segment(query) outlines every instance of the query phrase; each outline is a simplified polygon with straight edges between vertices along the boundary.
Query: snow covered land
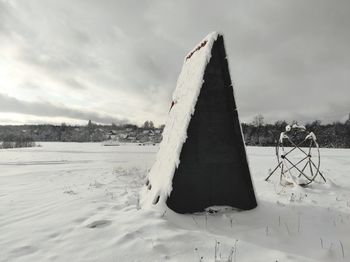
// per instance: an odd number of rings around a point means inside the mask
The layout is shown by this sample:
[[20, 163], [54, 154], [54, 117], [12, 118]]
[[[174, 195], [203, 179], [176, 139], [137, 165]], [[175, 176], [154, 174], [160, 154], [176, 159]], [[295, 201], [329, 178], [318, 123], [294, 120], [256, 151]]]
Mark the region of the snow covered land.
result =
[[139, 193], [144, 182], [147, 172], [154, 162], [158, 146], [125, 145], [114, 147], [105, 147], [97, 143], [41, 143], [42, 147], [0, 150], [0, 261], [237, 261], [350, 261], [350, 149], [321, 149], [321, 170], [327, 179], [327, 183], [314, 183], [308, 188], [279, 186], [277, 174], [268, 183], [263, 180], [276, 164], [273, 148], [248, 147], [247, 151], [259, 207], [250, 211], [224, 210], [218, 213], [206, 213], [187, 215], [179, 215], [168, 209], [139, 209]]

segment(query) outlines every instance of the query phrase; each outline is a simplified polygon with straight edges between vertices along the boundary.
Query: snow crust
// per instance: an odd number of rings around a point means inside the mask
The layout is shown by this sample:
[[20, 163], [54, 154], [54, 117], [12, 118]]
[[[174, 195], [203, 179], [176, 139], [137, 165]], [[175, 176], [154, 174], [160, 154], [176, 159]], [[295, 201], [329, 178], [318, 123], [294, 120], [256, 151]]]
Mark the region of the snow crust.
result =
[[[273, 175], [268, 182], [263, 181], [276, 164], [274, 147], [247, 147], [252, 177], [260, 206], [252, 210], [241, 212], [228, 208], [213, 212], [184, 215], [177, 214], [166, 208], [140, 209], [138, 197], [148, 170], [155, 161], [157, 146], [124, 145], [107, 147], [97, 143], [41, 143], [42, 147], [0, 150], [0, 262], [52, 261], [117, 262], [140, 261], [144, 262], [165, 261], [173, 262], [192, 261], [210, 262], [215, 261], [257, 262], [276, 261], [291, 262], [310, 261], [319, 262], [350, 261], [350, 149], [321, 149], [322, 171], [327, 180], [326, 184], [320, 179], [306, 188], [279, 185], [279, 175]], [[228, 259], [233, 250], [233, 259]]]
[[186, 57], [172, 97], [173, 101], [163, 133], [163, 138], [155, 162], [148, 175], [148, 185], [144, 187], [141, 193], [141, 203], [143, 207], [149, 207], [156, 203], [160, 206], [164, 206], [165, 201], [172, 191], [172, 181], [174, 173], [179, 164], [180, 153], [187, 138], [187, 129], [191, 118], [194, 113], [196, 104], [203, 82], [204, 71], [211, 58], [211, 49], [219, 34], [214, 32], [204, 38]]

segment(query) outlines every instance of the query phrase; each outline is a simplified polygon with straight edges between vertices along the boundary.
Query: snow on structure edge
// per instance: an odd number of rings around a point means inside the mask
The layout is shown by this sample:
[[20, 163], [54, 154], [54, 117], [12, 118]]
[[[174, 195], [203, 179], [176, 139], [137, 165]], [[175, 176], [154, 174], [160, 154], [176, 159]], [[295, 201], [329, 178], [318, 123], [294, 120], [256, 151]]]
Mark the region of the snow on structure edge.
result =
[[206, 66], [210, 60], [211, 56], [211, 49], [219, 34], [214, 32], [205, 37], [185, 58], [183, 66], [177, 82], [176, 88], [173, 94], [171, 108], [163, 133], [163, 137], [155, 162], [148, 175], [146, 184], [141, 193], [141, 207], [148, 207], [154, 204], [164, 205], [172, 190], [172, 180], [175, 170], [178, 166], [182, 147], [187, 138], [187, 130], [191, 117], [194, 113], [195, 107], [203, 82], [203, 77]]

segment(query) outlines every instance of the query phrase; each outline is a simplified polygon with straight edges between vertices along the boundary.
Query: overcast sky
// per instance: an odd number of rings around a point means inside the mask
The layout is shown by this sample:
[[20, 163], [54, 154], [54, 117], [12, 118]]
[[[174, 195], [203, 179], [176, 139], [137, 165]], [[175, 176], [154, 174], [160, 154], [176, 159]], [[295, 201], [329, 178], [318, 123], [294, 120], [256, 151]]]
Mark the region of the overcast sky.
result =
[[302, 122], [319, 119], [326, 123], [346, 119], [350, 111], [350, 1], [309, 0], [203, 1], [182, 0], [178, 1], [153, 0], [149, 1], [83, 0], [24, 0], [20, 1], [0, 0], [0, 124], [43, 123], [69, 123], [86, 124], [88, 119], [102, 123], [125, 121], [139, 124], [152, 119], [157, 125], [165, 122], [171, 101], [171, 97], [186, 54], [211, 31], [221, 31], [224, 35], [239, 113], [243, 122], [250, 122], [255, 114], [263, 114], [266, 121], [271, 122], [279, 119], [294, 120]]

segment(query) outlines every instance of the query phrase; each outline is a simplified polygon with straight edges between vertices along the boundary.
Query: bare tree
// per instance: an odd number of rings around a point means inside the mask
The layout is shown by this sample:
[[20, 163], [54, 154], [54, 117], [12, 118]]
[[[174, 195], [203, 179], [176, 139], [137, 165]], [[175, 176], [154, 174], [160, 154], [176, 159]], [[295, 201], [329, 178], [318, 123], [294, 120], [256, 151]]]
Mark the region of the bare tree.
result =
[[255, 116], [252, 123], [254, 126], [259, 127], [263, 126], [265, 123], [264, 124], [264, 119], [263, 115], [259, 114]]
[[150, 128], [150, 124], [148, 120], [146, 121], [145, 121], [142, 127], [145, 129], [149, 129]]
[[255, 116], [253, 120], [252, 125], [256, 127], [256, 132], [259, 146], [261, 144], [261, 140], [262, 136], [261, 131], [263, 130], [261, 130], [264, 125], [264, 119], [263, 115], [259, 114]]
[[153, 121], [149, 121], [149, 127], [150, 129], [154, 129], [154, 125]]

